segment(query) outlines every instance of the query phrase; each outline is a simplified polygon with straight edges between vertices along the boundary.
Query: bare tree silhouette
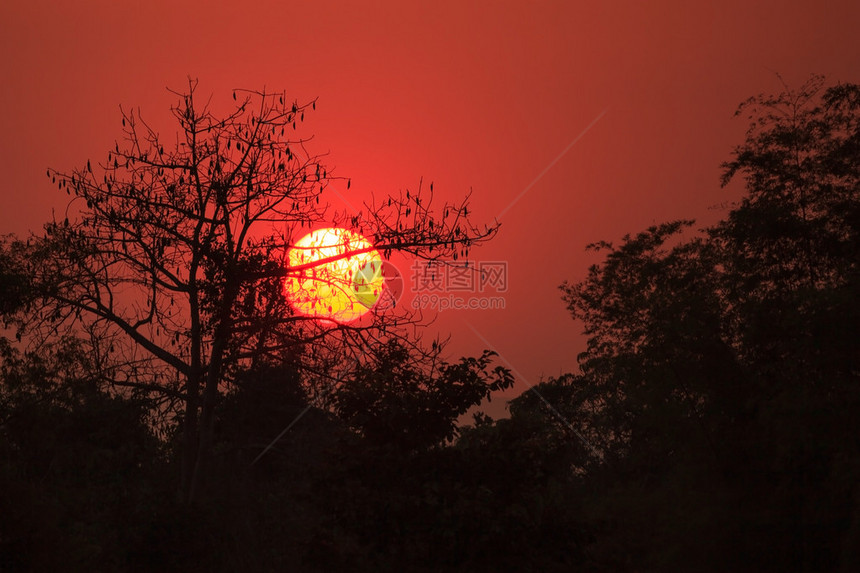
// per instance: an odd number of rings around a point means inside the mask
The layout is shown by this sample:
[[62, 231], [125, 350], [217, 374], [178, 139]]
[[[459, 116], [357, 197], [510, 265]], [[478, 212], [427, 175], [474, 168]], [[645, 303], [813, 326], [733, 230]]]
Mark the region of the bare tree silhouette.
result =
[[232, 110], [221, 117], [197, 99], [197, 82], [192, 80], [171, 110], [178, 127], [177, 137], [162, 137], [138, 112], [122, 112], [123, 137], [100, 165], [88, 160], [85, 167], [68, 172], [48, 170], [48, 176], [72, 197], [65, 216], [46, 225], [44, 235], [26, 242], [6, 240], [5, 249], [34, 285], [16, 318], [18, 329], [37, 344], [68, 329], [87, 334], [102, 375], [111, 383], [152, 397], [182, 427], [181, 497], [191, 503], [197, 493], [212, 440], [215, 406], [225, 385], [240, 368], [287, 355], [318, 376], [334, 376], [328, 367], [360, 356], [366, 340], [404, 336], [403, 326], [421, 318], [403, 311], [373, 315], [355, 324], [321, 321], [292, 312], [283, 291], [284, 278], [308, 272], [326, 260], [289, 267], [285, 252], [303, 232], [319, 226], [347, 226], [369, 238], [385, 257], [398, 250], [426, 259], [458, 256], [497, 233], [498, 223], [477, 228], [468, 219], [468, 196], [460, 203], [433, 206], [433, 188], [389, 197], [358, 212], [335, 212], [320, 196], [335, 177], [308, 148], [308, 140], [296, 136], [306, 113], [315, 109], [316, 101], [301, 105], [276, 92], [234, 91]]

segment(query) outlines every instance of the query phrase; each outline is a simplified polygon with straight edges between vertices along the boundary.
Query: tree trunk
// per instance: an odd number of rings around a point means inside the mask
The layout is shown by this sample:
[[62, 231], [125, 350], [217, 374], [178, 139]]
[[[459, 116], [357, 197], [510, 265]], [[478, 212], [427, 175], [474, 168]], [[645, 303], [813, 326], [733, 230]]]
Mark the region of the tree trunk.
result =
[[194, 446], [194, 454], [188, 459], [193, 465], [188, 486], [187, 504], [193, 503], [199, 491], [202, 479], [210, 457], [214, 431], [215, 409], [218, 397], [218, 389], [222, 375], [224, 355], [229, 341], [232, 309], [239, 290], [235, 281], [231, 281], [226, 286], [219, 319], [214, 339], [208, 367], [206, 371], [205, 382], [200, 410], [199, 426], [196, 432], [198, 439]]
[[198, 417], [199, 413], [199, 374], [195, 373], [188, 377], [187, 394], [185, 410], [185, 416], [183, 422], [183, 432], [181, 456], [181, 472], [179, 496], [184, 503], [190, 503], [192, 496], [192, 478], [197, 459], [199, 431]]

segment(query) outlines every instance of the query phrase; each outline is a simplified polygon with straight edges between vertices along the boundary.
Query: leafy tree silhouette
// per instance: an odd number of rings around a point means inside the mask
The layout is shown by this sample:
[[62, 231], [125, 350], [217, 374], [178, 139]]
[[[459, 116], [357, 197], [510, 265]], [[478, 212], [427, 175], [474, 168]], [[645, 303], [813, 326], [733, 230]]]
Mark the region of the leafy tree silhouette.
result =
[[93, 375], [86, 348], [74, 339], [62, 338], [31, 352], [21, 352], [6, 340], [0, 339], [0, 510], [4, 517], [0, 526], [0, 570], [9, 571], [110, 568], [124, 570], [123, 554], [141, 532], [140, 519], [158, 498], [158, 476], [163, 467], [160, 443], [150, 430], [147, 401], [137, 398], [123, 398], [106, 392]]
[[357, 429], [371, 442], [380, 445], [389, 445], [403, 452], [436, 446], [457, 436], [457, 420], [472, 407], [489, 398], [493, 392], [510, 388], [513, 384], [513, 375], [501, 365], [489, 370], [494, 352], [486, 351], [478, 358], [464, 358], [453, 364], [416, 353], [401, 341], [390, 340], [367, 350], [373, 356], [372, 363], [358, 367], [349, 384], [339, 388], [335, 398], [335, 409], [346, 422]]
[[[624, 239], [618, 247], [602, 242], [595, 247], [608, 252], [603, 263], [593, 266], [583, 281], [560, 286], [571, 314], [584, 322], [589, 345], [580, 358], [585, 391], [578, 390], [573, 413], [599, 430], [607, 457], [618, 464], [609, 486], [590, 511], [604, 518], [624, 519], [632, 525], [593, 551], [609, 562], [625, 552], [635, 564], [655, 568], [831, 570], [857, 559], [848, 548], [856, 544], [859, 425], [850, 413], [860, 406], [858, 267], [860, 216], [860, 85], [846, 84], [825, 88], [819, 76], [797, 89], [751, 98], [738, 109], [752, 122], [747, 137], [724, 167], [723, 184], [742, 173], [748, 193], [724, 220], [696, 235], [685, 221], [662, 224]], [[680, 503], [687, 507], [686, 513], [668, 512]]]

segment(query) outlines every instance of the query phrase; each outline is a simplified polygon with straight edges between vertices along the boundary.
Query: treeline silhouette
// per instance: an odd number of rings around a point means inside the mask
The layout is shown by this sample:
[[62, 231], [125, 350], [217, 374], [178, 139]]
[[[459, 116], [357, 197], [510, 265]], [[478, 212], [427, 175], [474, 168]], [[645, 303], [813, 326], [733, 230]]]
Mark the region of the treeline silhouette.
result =
[[[429, 371], [414, 366], [409, 345], [395, 339], [377, 349], [377, 360], [331, 391], [323, 407], [312, 407], [299, 365], [264, 361], [237, 373], [235, 387], [217, 403], [208, 478], [194, 504], [183, 503], [176, 494], [182, 423], [156, 436], [152, 402], [145, 397], [118, 394], [91, 375], [93, 367], [75, 339], [64, 337], [29, 353], [3, 338], [0, 396], [0, 568], [4, 571], [837, 571], [860, 571], [860, 98], [860, 84], [825, 85], [817, 76], [798, 89], [750, 98], [737, 112], [750, 121], [749, 132], [724, 166], [724, 185], [741, 176], [746, 192], [719, 223], [697, 231], [690, 220], [664, 223], [612, 243], [590, 245], [606, 256], [581, 281], [561, 284], [561, 297], [588, 337], [579, 372], [548, 380], [509, 402], [510, 417], [496, 420], [477, 413], [473, 425], [457, 427], [456, 419], [490, 392], [511, 386], [511, 373], [492, 366], [490, 353]], [[28, 285], [6, 252], [0, 254], [0, 290], [4, 315], [17, 309]]]

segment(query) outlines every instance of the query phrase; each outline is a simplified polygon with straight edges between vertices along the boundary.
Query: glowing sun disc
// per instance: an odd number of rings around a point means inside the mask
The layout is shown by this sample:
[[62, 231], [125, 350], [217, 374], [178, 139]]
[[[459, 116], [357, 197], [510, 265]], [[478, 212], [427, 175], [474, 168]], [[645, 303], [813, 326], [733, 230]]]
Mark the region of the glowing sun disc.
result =
[[303, 237], [288, 251], [289, 273], [285, 281], [285, 291], [294, 310], [300, 314], [345, 322], [355, 320], [370, 310], [378, 300], [384, 285], [384, 278], [381, 273], [382, 261], [380, 254], [367, 239], [358, 233], [340, 228], [327, 228], [314, 231]]

